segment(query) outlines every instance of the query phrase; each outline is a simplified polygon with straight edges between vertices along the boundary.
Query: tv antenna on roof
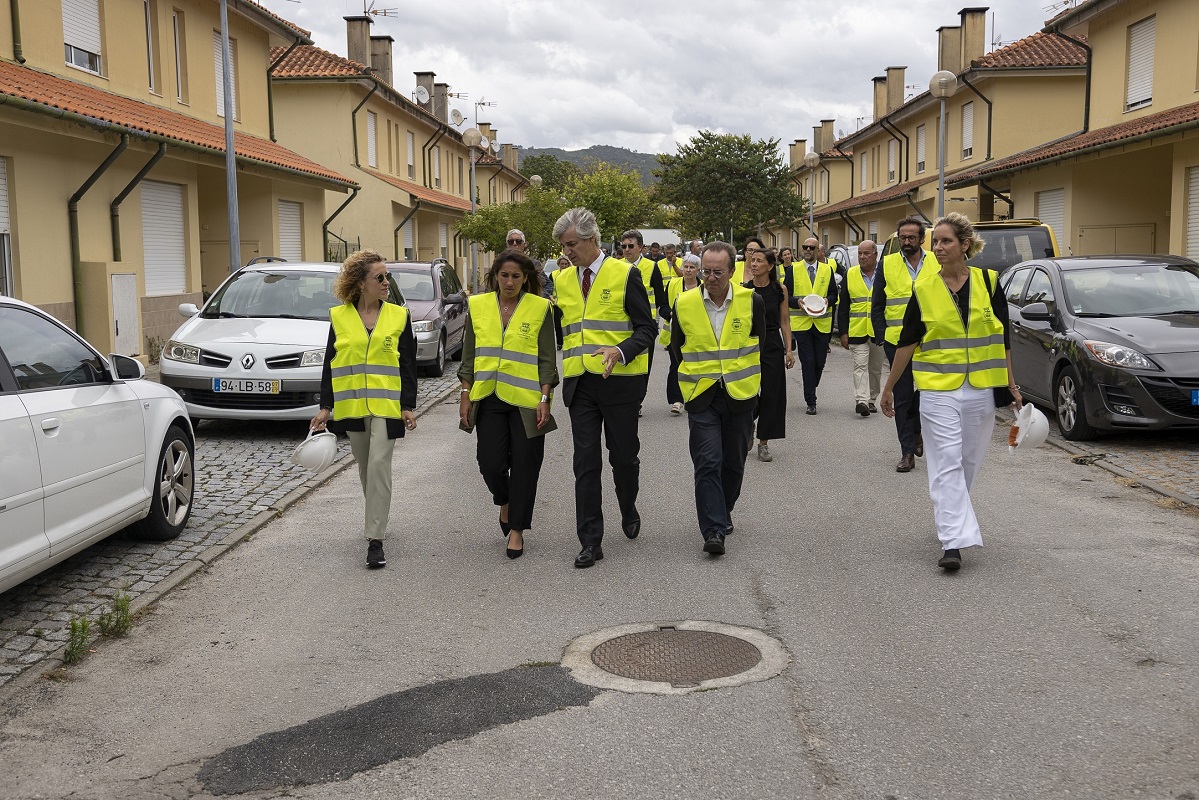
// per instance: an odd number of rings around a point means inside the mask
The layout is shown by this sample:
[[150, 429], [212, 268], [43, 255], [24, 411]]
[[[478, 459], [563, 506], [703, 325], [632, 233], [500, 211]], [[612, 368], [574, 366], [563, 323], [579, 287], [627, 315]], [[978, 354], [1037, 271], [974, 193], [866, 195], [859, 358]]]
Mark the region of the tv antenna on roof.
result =
[[364, 8], [364, 15], [382, 16], [387, 17], [398, 16], [398, 9], [394, 8], [380, 9], [375, 8], [375, 0], [363, 0]]

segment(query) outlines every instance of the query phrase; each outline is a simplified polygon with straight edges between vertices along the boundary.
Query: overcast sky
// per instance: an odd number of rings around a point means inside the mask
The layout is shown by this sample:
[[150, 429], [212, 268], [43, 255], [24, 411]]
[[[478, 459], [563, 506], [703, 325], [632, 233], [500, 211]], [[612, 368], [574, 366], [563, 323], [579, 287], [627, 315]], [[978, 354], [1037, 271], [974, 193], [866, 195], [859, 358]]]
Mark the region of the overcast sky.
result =
[[[527, 146], [577, 149], [596, 144], [616, 145], [647, 153], [670, 152], [701, 129], [780, 139], [783, 147], [796, 138], [810, 139], [812, 126], [834, 117], [836, 131], [853, 132], [872, 114], [872, 78], [892, 65], [907, 66], [908, 96], [923, 91], [936, 68], [936, 28], [958, 24], [960, 8], [977, 4], [928, 0], [740, 0], [600, 0], [596, 2], [550, 2], [546, 0], [448, 0], [441, 2], [374, 0], [374, 7], [392, 15], [375, 17], [372, 34], [394, 36], [394, 84], [411, 93], [415, 71], [435, 71], [438, 80], [469, 96], [451, 103], [473, 121], [479, 99], [497, 104], [478, 109], [478, 118], [498, 128], [501, 141]], [[276, 13], [311, 31], [317, 46], [346, 56], [345, 15], [362, 15], [364, 0], [257, 0]], [[1064, 0], [991, 0], [987, 20], [987, 40], [1009, 43], [1036, 31], [1065, 4]]]

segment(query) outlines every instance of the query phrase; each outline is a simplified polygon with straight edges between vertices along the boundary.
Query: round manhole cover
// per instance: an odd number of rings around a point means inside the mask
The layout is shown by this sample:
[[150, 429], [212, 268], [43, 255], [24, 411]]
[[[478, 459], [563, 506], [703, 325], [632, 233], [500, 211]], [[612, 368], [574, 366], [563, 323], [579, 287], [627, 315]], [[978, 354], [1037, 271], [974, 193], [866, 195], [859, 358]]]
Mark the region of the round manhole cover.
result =
[[704, 681], [727, 677], [749, 670], [761, 661], [761, 654], [757, 647], [745, 640], [724, 634], [698, 630], [682, 630], [672, 627], [663, 627], [656, 630], [625, 635], [603, 642], [592, 652], [591, 659], [596, 666], [616, 675], [637, 680], [669, 683], [674, 686], [696, 686]]

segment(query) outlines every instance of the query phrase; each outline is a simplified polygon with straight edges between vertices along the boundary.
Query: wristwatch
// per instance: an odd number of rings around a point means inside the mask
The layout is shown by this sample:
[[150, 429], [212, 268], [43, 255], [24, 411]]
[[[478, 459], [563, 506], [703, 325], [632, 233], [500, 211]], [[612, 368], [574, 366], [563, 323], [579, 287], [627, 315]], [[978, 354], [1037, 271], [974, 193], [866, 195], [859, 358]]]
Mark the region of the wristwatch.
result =
[[542, 393], [541, 397], [540, 402], [545, 403], [546, 403], [550, 402], [551, 398], [547, 395]]

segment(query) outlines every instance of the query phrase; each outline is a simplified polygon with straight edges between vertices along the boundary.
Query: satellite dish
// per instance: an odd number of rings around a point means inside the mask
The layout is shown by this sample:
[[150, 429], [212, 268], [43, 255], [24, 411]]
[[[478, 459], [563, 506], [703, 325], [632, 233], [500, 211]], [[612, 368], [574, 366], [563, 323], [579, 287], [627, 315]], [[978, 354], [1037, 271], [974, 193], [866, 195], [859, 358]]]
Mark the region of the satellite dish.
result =
[[461, 125], [464, 119], [462, 113], [456, 109], [451, 110], [451, 118], [454, 125]]
[[490, 144], [490, 140], [486, 136], [482, 136], [480, 141], [479, 146], [485, 150], [489, 148]]
[[498, 156], [500, 152], [501, 148], [501, 144], [497, 141], [491, 143], [490, 149], [493, 154]]
[[423, 104], [428, 102], [430, 98], [429, 91], [423, 86], [417, 86], [414, 92], [414, 96], [417, 102]]

